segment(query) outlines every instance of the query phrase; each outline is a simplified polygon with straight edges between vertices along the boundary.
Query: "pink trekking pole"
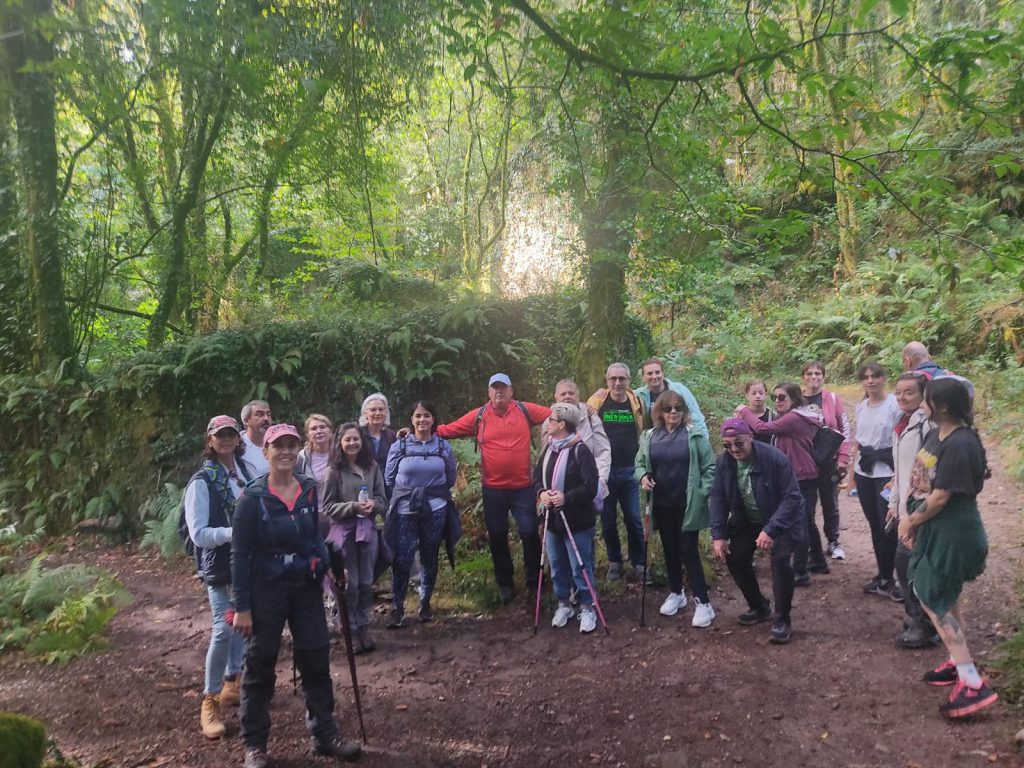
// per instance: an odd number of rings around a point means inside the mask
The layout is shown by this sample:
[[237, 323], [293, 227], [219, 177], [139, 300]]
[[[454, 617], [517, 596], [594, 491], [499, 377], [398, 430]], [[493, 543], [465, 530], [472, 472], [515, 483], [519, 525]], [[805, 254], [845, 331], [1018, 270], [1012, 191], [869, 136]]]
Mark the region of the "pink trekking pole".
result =
[[535, 604], [535, 614], [534, 635], [538, 633], [543, 576], [543, 572], [546, 550], [546, 532], [548, 524], [548, 509], [545, 505], [543, 527], [541, 532], [542, 544], [542, 548], [536, 593]]
[[606, 629], [606, 634], [610, 634], [610, 630], [600, 607], [597, 595], [581, 556], [579, 550], [565, 516], [563, 507], [558, 509], [568, 538], [570, 542], [578, 564], [581, 570], [588, 589], [594, 603], [594, 607], [597, 613], [602, 625]]

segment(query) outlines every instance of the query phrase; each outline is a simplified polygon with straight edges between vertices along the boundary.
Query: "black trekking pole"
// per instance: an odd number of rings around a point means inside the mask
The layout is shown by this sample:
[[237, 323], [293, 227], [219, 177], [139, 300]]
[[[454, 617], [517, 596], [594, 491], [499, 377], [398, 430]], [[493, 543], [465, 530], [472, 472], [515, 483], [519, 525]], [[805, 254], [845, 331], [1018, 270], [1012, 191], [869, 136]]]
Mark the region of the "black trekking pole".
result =
[[646, 593], [648, 580], [649, 556], [649, 543], [651, 528], [652, 500], [653, 491], [649, 491], [643, 525], [644, 555], [644, 566], [642, 588], [641, 603], [640, 626], [645, 626]]
[[363, 716], [353, 648], [350, 619], [344, 593], [346, 586], [345, 570], [341, 551], [328, 544], [331, 571], [335, 577], [330, 586], [338, 605], [339, 614], [349, 667], [355, 702], [363, 743], [368, 743]]
[[543, 572], [546, 549], [546, 535], [548, 524], [550, 506], [545, 506], [544, 511], [544, 520], [541, 534], [542, 542], [542, 548], [535, 601], [535, 613], [534, 634], [537, 635], [539, 624], [541, 598], [543, 577]]

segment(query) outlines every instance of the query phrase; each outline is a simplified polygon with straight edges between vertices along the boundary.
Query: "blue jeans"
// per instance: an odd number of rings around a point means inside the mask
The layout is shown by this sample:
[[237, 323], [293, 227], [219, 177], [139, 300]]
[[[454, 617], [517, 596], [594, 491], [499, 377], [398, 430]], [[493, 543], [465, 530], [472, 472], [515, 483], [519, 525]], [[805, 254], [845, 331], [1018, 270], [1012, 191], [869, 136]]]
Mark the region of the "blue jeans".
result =
[[634, 566], [644, 566], [643, 531], [639, 500], [639, 485], [635, 478], [633, 467], [618, 468], [612, 467], [608, 480], [609, 495], [605, 499], [601, 514], [602, 532], [609, 561], [621, 564], [623, 560], [617, 524], [616, 504], [621, 506], [626, 526], [629, 557]]
[[207, 586], [212, 618], [210, 643], [206, 659], [204, 694], [217, 694], [222, 690], [224, 675], [237, 675], [241, 670], [245, 647], [245, 638], [225, 622], [225, 614], [230, 605], [229, 589], [227, 585]]
[[[592, 605], [593, 599], [580, 566], [567, 535], [549, 530], [545, 536], [555, 595], [561, 601], [568, 601], [574, 584], [583, 605]], [[595, 583], [592, 557], [595, 527], [584, 531], [577, 531], [572, 534], [591, 583]]]

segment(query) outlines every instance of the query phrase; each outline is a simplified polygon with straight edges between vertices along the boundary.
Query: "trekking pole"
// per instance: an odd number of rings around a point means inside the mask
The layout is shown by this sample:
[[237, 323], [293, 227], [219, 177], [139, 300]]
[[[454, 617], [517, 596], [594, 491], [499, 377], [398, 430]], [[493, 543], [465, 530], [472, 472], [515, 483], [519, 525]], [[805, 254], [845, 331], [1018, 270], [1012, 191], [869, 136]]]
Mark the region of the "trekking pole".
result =
[[610, 630], [600, 607], [596, 591], [593, 585], [588, 572], [583, 562], [580, 552], [566, 518], [563, 507], [558, 509], [559, 513], [563, 522], [564, 527], [576, 558], [582, 572], [585, 582], [593, 600], [595, 609], [602, 624], [606, 631], [606, 634], [610, 634]]
[[646, 592], [647, 591], [649, 560], [649, 543], [651, 528], [652, 500], [653, 492], [648, 492], [648, 497], [643, 525], [644, 557], [644, 570], [642, 586], [640, 624], [641, 627], [645, 626]]
[[363, 743], [368, 743], [363, 716], [354, 655], [350, 621], [347, 604], [344, 595], [346, 580], [341, 551], [332, 546], [328, 545], [331, 570], [335, 577], [330, 586], [338, 606], [339, 614], [349, 667], [354, 697]]
[[542, 546], [535, 602], [535, 614], [534, 633], [536, 636], [538, 632], [540, 613], [541, 595], [543, 576], [543, 572], [546, 550], [546, 534], [550, 507], [545, 506], [543, 527], [541, 532]]

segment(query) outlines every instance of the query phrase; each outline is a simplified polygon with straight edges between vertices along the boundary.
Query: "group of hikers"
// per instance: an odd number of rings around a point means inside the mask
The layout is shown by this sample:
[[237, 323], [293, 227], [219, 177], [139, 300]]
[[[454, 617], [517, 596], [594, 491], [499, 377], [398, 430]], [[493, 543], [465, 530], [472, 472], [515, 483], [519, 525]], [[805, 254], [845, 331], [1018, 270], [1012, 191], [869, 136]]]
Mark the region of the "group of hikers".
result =
[[[254, 400], [242, 407], [241, 424], [225, 414], [208, 421], [203, 465], [186, 486], [182, 515], [209, 598], [212, 618], [200, 727], [209, 739], [224, 735], [222, 708], [238, 703], [246, 768], [265, 767], [276, 664], [284, 623], [289, 625], [315, 753], [355, 761], [361, 746], [342, 736], [335, 721], [324, 583], [351, 624], [350, 653], [367, 653], [376, 647], [370, 633], [374, 582], [390, 566], [393, 593], [387, 628], [404, 627], [407, 592], [414, 566], [418, 568], [418, 621], [435, 619], [431, 604], [442, 541], [452, 562], [462, 525], [450, 492], [457, 476], [451, 438], [474, 438], [479, 451], [483, 515], [500, 601], [509, 604], [517, 593], [508, 519], [514, 520], [522, 547], [526, 598], [534, 604], [537, 626], [545, 561], [557, 604], [550, 624], [561, 629], [577, 617], [581, 634], [593, 632], [601, 620], [594, 568], [598, 517], [608, 563], [606, 580], [637, 579], [645, 589], [651, 582], [648, 523], [660, 536], [669, 590], [658, 612], [670, 618], [686, 608], [691, 589], [693, 627], [708, 628], [716, 618], [701, 560], [700, 532], [709, 528], [714, 555], [723, 560], [748, 606], [736, 619], [745, 626], [770, 621], [769, 641], [780, 645], [791, 641], [793, 592], [847, 556], [840, 542], [838, 495], [852, 466], [856, 491], [869, 526], [877, 571], [863, 591], [904, 605], [904, 629], [896, 641], [906, 649], [944, 645], [950, 657], [924, 675], [925, 683], [954, 686], [940, 709], [949, 717], [968, 716], [997, 699], [972, 662], [958, 605], [962, 587], [984, 570], [987, 545], [976, 502], [987, 472], [986, 455], [972, 423], [973, 386], [934, 363], [923, 343], [910, 342], [892, 395], [882, 366], [868, 361], [857, 372], [865, 393], [850, 425], [841, 397], [824, 388], [825, 367], [815, 360], [804, 366], [800, 383], [782, 382], [770, 390], [758, 379], [745, 383], [745, 401], [719, 426], [723, 451], [715, 456], [701, 407], [688, 386], [665, 377], [662, 361], [653, 357], [640, 365], [643, 384], [633, 389], [630, 367], [618, 361], [607, 368], [605, 386], [583, 401], [573, 380], [558, 381], [551, 407], [515, 399], [510, 376], [497, 372], [488, 381], [488, 402], [445, 424], [430, 401], [413, 402], [405, 424], [393, 424], [387, 397], [377, 392], [364, 399], [358, 419], [336, 427], [323, 413], [307, 416], [302, 435], [293, 425], [274, 423], [268, 403]], [[753, 562], [759, 549], [771, 565], [771, 600], [761, 590]], [[543, 427], [539, 458], [531, 460], [532, 428]], [[618, 510], [625, 522], [627, 569], [619, 536]], [[821, 502], [824, 543], [815, 518]]]

